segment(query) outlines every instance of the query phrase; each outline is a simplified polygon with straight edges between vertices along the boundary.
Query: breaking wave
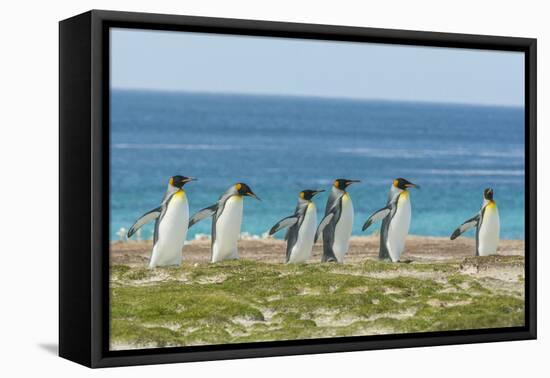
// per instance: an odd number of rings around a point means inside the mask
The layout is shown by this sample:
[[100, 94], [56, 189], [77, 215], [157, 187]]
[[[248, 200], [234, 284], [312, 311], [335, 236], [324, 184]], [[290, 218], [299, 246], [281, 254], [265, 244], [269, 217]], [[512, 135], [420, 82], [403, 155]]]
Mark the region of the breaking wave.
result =
[[351, 154], [361, 156], [377, 158], [397, 158], [420, 159], [428, 158], [451, 157], [461, 157], [465, 156], [491, 158], [524, 158], [524, 151], [521, 149], [514, 149], [505, 151], [489, 150], [454, 149], [422, 149], [414, 150], [410, 149], [380, 148], [341, 148], [337, 150], [340, 153]]

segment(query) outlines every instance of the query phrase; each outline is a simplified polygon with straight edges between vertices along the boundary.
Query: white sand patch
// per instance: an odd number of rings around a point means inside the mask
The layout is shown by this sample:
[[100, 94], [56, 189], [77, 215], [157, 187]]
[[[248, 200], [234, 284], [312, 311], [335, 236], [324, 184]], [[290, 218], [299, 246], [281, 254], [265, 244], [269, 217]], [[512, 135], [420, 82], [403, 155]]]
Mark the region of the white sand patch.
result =
[[225, 281], [226, 280], [228, 276], [225, 274], [219, 274], [217, 275], [202, 277], [195, 281], [195, 283], [202, 284], [212, 284], [221, 283]]
[[317, 313], [312, 317], [309, 318], [303, 317], [303, 319], [313, 320], [317, 325], [319, 327], [345, 327], [359, 321], [363, 321], [368, 322], [383, 318], [387, 318], [401, 320], [414, 316], [417, 310], [414, 308], [410, 308], [403, 311], [399, 312], [372, 315], [368, 317], [364, 317], [347, 315], [342, 315], [342, 313], [338, 311], [327, 311], [323, 313]]
[[277, 301], [283, 299], [283, 296], [281, 295], [271, 295], [273, 296], [266, 297], [265, 300], [269, 302]]
[[270, 309], [266, 308], [262, 309], [258, 309], [262, 312], [264, 319], [265, 322], [271, 322], [272, 319], [276, 312]]
[[384, 288], [384, 294], [388, 294], [386, 295], [393, 294], [399, 294], [403, 292], [401, 291], [403, 290], [399, 289], [388, 287], [389, 288]]
[[369, 321], [373, 321], [378, 319], [385, 318], [400, 320], [402, 320], [411, 317], [415, 315], [417, 310], [416, 308], [409, 308], [405, 310], [400, 312], [389, 313], [385, 313], [373, 315], [365, 319], [365, 320]]
[[361, 319], [356, 316], [346, 315], [339, 311], [326, 309], [328, 310], [322, 310], [322, 312], [316, 312], [310, 316], [302, 315], [301, 319], [306, 320], [311, 320], [315, 322], [318, 327], [342, 327], [347, 326]]
[[360, 287], [356, 287], [350, 288], [346, 290], [346, 293], [351, 294], [364, 294], [368, 292], [369, 290], [370, 289], [366, 286], [362, 286]]
[[157, 328], [159, 327], [168, 329], [172, 331], [178, 331], [182, 328], [180, 324], [171, 322], [172, 323], [146, 323], [142, 324], [143, 327], [148, 328]]
[[492, 278], [497, 279], [501, 281], [513, 282], [517, 282], [518, 278], [523, 279], [525, 273], [523, 267], [508, 266], [498, 267], [478, 267], [470, 265], [464, 267], [461, 271], [461, 273], [476, 277], [477, 278]]
[[131, 280], [130, 283], [132, 285], [139, 286], [144, 285], [155, 284], [157, 283], [166, 281], [171, 278], [171, 275], [167, 273], [160, 270], [155, 270], [154, 272], [147, 277], [142, 279], [135, 280]]
[[429, 305], [433, 307], [440, 307], [442, 308], [460, 306], [467, 305], [471, 303], [471, 300], [455, 301], [441, 301], [437, 299], [432, 299], [425, 302]]
[[255, 324], [261, 323], [265, 323], [264, 321], [255, 319], [250, 319], [252, 318], [238, 316], [231, 319], [233, 323], [240, 325], [244, 327], [249, 327]]
[[299, 291], [298, 295], [302, 295], [301, 296], [305, 295], [309, 295], [316, 296], [321, 294], [319, 290], [314, 290], [310, 288], [306, 287]]

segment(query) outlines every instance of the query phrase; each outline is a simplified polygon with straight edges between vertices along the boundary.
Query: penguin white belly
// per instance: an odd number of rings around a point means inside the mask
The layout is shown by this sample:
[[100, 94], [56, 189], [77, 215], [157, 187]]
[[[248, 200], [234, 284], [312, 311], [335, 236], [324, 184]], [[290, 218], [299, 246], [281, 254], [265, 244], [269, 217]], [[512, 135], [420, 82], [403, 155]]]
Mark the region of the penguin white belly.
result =
[[478, 251], [480, 256], [486, 256], [496, 254], [499, 241], [500, 223], [498, 210], [496, 204], [492, 203], [485, 208], [483, 220], [479, 229], [478, 242]]
[[333, 251], [336, 258], [339, 263], [343, 263], [344, 257], [347, 252], [352, 231], [354, 212], [352, 201], [348, 193], [345, 193], [342, 199], [340, 219], [336, 225], [334, 233], [334, 238]]
[[216, 223], [216, 235], [212, 253], [212, 262], [216, 262], [229, 259], [238, 259], [237, 243], [240, 233], [243, 211], [243, 197], [235, 195], [229, 198], [226, 202], [222, 212]]
[[292, 249], [291, 252], [288, 263], [305, 263], [310, 257], [313, 245], [317, 221], [316, 208], [314, 204], [310, 203], [308, 206], [304, 219], [298, 232], [298, 237], [296, 243]]
[[396, 212], [390, 222], [388, 229], [386, 244], [392, 262], [398, 262], [405, 246], [405, 241], [409, 231], [411, 216], [411, 206], [408, 192], [404, 192], [399, 196]]
[[188, 229], [189, 213], [188, 201], [184, 192], [180, 191], [173, 196], [169, 203], [166, 211], [158, 226], [158, 230], [157, 241], [154, 245], [149, 266], [151, 268], [158, 266], [180, 265], [182, 258], [182, 250], [185, 242]]

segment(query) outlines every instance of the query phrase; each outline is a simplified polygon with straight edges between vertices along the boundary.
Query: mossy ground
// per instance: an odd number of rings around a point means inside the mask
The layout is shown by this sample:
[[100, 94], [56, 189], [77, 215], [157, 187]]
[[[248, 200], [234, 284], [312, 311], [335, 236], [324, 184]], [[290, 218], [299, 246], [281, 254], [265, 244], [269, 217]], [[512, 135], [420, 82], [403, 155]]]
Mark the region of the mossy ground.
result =
[[[204, 263], [184, 264], [180, 267], [150, 269], [125, 265], [112, 265], [111, 270], [111, 347], [115, 349], [233, 343], [343, 336], [436, 331], [519, 326], [524, 325], [523, 256], [499, 256], [433, 263], [419, 262], [395, 264], [373, 260], [350, 264], [323, 264], [289, 265], [243, 260], [212, 264]], [[481, 274], [492, 269], [517, 269], [503, 279], [500, 275]]]

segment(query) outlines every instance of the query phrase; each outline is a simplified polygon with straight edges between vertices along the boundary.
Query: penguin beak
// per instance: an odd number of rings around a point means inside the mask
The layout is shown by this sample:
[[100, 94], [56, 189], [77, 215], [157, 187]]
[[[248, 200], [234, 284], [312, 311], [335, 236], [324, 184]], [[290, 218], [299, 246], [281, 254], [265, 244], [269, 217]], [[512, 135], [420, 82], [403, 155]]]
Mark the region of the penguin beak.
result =
[[185, 183], [193, 181], [198, 181], [198, 179], [193, 177], [187, 177], [184, 181]]
[[315, 190], [313, 194], [313, 195], [317, 195], [318, 193], [325, 192], [325, 190]]
[[406, 189], [407, 188], [411, 188], [411, 187], [413, 188], [420, 189], [420, 186], [417, 185], [409, 182], [410, 183], [405, 184]]
[[248, 196], [254, 198], [259, 201], [260, 201], [262, 200], [251, 191], [245, 194]]
[[358, 180], [347, 180], [346, 182], [346, 186], [348, 186], [354, 183], [359, 183], [362, 181]]

